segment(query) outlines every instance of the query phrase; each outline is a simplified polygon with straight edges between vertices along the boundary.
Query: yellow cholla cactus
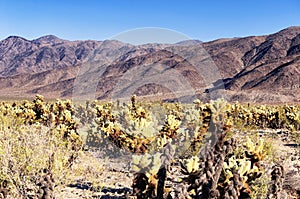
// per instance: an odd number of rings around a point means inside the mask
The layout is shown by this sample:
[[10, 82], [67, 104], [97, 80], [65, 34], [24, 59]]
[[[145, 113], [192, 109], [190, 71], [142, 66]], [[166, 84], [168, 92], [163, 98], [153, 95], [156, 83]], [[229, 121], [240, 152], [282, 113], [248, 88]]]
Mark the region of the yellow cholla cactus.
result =
[[248, 175], [254, 172], [257, 172], [256, 168], [255, 170], [251, 169], [251, 161], [247, 160], [246, 158], [238, 159], [237, 160], [234, 156], [230, 158], [229, 157], [228, 162], [224, 162], [223, 166], [223, 170], [225, 175], [225, 179], [224, 183], [229, 183], [231, 179], [233, 176], [234, 171], [238, 171], [236, 172], [242, 177], [244, 184], [247, 180], [248, 178], [247, 174]]
[[200, 161], [199, 157], [195, 156], [193, 156], [190, 158], [182, 161], [182, 164], [185, 170], [189, 173], [194, 173], [198, 171], [199, 171], [200, 167]]
[[145, 174], [149, 179], [149, 177], [157, 174], [161, 166], [161, 161], [160, 156], [161, 158], [161, 153], [157, 153], [153, 155], [151, 154], [137, 155], [133, 155], [132, 158], [132, 166], [131, 164], [132, 171], [134, 171], [136, 173], [145, 173]]
[[266, 152], [264, 150], [264, 141], [263, 139], [259, 139], [258, 143], [257, 144], [253, 143], [251, 139], [249, 138], [246, 139], [248, 140], [244, 143], [244, 147], [245, 146], [247, 150], [246, 152], [253, 156], [255, 160], [263, 160], [265, 158], [266, 154]]
[[166, 120], [168, 121], [166, 122], [170, 130], [174, 130], [178, 129], [181, 123], [181, 121], [177, 119], [176, 118], [174, 115], [168, 115]]

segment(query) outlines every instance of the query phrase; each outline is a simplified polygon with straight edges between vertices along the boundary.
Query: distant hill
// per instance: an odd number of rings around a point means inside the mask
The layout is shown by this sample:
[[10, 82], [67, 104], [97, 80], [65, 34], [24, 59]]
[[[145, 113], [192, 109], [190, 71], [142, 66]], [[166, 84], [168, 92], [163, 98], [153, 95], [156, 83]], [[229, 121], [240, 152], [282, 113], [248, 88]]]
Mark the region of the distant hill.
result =
[[[203, 42], [196, 40], [183, 41], [176, 44], [149, 44], [136, 46], [112, 40], [100, 41], [72, 41], [64, 40], [52, 35], [44, 36], [34, 40], [27, 40], [21, 37], [12, 36], [0, 41], [0, 97], [9, 97], [18, 98], [31, 97], [39, 93], [51, 98], [69, 98], [77, 95], [85, 95], [82, 91], [92, 90], [96, 98], [101, 99], [110, 98], [118, 89], [118, 94], [124, 95], [130, 91], [130, 81], [135, 82], [131, 78], [137, 78], [135, 94], [146, 95], [162, 93], [160, 98], [169, 99], [174, 98], [169, 88], [159, 85], [163, 78], [156, 81], [153, 75], [154, 82], [140, 85], [138, 80], [152, 77], [150, 69], [140, 72], [138, 66], [158, 65], [163, 68], [151, 68], [160, 71], [161, 76], [171, 78], [171, 84], [180, 87], [180, 76], [194, 90], [200, 99], [209, 99], [209, 93], [204, 92], [208, 90], [213, 92], [224, 88], [228, 100], [259, 102], [300, 102], [300, 27], [290, 27], [273, 34], [262, 36], [253, 36], [241, 38], [221, 39], [209, 42]], [[211, 66], [216, 66], [217, 75], [202, 73], [201, 71], [211, 70]], [[172, 77], [171, 70], [176, 70], [179, 75]], [[211, 57], [215, 65], [207, 64]], [[81, 93], [76, 92], [77, 87], [81, 87]], [[204, 68], [195, 68], [195, 63]], [[182, 88], [183, 92], [187, 90], [186, 86]], [[188, 58], [199, 60], [194, 62]], [[95, 88], [90, 87], [91, 82]], [[181, 55], [175, 52], [181, 52]]]

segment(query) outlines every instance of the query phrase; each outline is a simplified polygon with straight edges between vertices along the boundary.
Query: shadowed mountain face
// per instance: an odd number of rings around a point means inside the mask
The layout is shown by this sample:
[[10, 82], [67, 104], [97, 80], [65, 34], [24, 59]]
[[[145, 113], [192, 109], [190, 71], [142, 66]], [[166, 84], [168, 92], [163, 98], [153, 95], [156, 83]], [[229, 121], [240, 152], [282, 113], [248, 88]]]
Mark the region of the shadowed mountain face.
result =
[[100, 41], [71, 41], [63, 40], [51, 35], [46, 36], [30, 41], [20, 37], [12, 36], [0, 41], [0, 97], [31, 97], [39, 93], [52, 98], [65, 98], [76, 97], [84, 99], [96, 98], [101, 99], [108, 99], [116, 97], [126, 97], [134, 93], [138, 95], [150, 95], [154, 98], [170, 99], [176, 97], [182, 97], [188, 95], [196, 95], [201, 99], [206, 100], [210, 98], [213, 92], [223, 90], [228, 100], [233, 100], [257, 102], [286, 102], [299, 101], [300, 93], [300, 27], [291, 27], [270, 35], [217, 40], [203, 43], [195, 40], [184, 41], [176, 44], [148, 44], [136, 46], [112, 40]]

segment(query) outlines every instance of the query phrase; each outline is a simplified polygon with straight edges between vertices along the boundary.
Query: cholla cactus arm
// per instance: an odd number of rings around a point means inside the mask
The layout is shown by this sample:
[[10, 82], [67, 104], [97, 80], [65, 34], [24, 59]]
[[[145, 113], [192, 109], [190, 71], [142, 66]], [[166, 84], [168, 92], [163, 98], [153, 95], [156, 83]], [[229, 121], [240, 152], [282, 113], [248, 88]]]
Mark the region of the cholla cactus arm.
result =
[[162, 197], [163, 191], [163, 186], [161, 191], [161, 189], [158, 185], [164, 186], [165, 174], [161, 173], [165, 170], [161, 163], [161, 153], [157, 153], [153, 155], [149, 154], [139, 155], [133, 155], [132, 168], [135, 173], [134, 176], [135, 176], [133, 185], [134, 195], [138, 196], [140, 198], [153, 198]]
[[266, 156], [266, 152], [264, 150], [264, 143], [263, 139], [259, 139], [258, 143], [256, 144], [252, 142], [250, 138], [247, 138], [247, 140], [244, 144], [247, 150], [246, 151], [246, 155], [247, 155], [251, 158], [252, 158], [253, 163], [257, 162], [264, 159]]
[[284, 172], [284, 170], [282, 166], [277, 164], [271, 169], [273, 169], [271, 173], [272, 186], [270, 188], [268, 198], [282, 198], [281, 194], [283, 186]]
[[182, 172], [187, 175], [189, 174], [196, 173], [199, 171], [200, 167], [200, 162], [198, 161], [200, 161], [199, 157], [195, 156], [192, 156], [191, 158], [183, 160], [180, 162], [182, 166]]

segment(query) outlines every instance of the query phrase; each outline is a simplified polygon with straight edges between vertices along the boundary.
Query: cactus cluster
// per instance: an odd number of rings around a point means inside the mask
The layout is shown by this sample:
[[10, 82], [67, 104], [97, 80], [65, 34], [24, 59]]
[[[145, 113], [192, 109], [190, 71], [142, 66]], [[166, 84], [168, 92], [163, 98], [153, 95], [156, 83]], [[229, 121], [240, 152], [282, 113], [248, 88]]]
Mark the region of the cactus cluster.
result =
[[[75, 109], [70, 100], [58, 100], [55, 102], [46, 102], [43, 96], [37, 95], [35, 99], [31, 102], [26, 100], [19, 102], [8, 103], [4, 102], [0, 104], [0, 135], [1, 139], [0, 152], [0, 180], [7, 182], [9, 189], [3, 190], [3, 195], [11, 195], [26, 198], [32, 196], [45, 195], [50, 195], [53, 190], [45, 191], [47, 189], [53, 189], [53, 184], [49, 187], [45, 187], [42, 182], [36, 180], [44, 174], [40, 171], [46, 168], [51, 172], [55, 173], [55, 176], [68, 168], [70, 168], [75, 161], [83, 145], [82, 139], [77, 132], [77, 122], [74, 116]], [[55, 164], [55, 166], [49, 166]], [[46, 198], [41, 196], [40, 198]]]
[[[300, 128], [300, 107], [296, 105], [273, 106], [242, 104], [236, 102], [231, 104], [222, 99], [203, 104], [200, 100], [195, 100], [193, 104], [165, 103], [138, 103], [136, 95], [132, 97], [130, 103], [117, 103], [96, 101], [75, 105], [69, 100], [57, 100], [53, 102], [46, 102], [43, 96], [38, 95], [33, 101], [23, 101], [19, 103], [0, 103], [0, 109], [1, 131], [27, 131], [31, 128], [37, 129], [41, 132], [44, 128], [48, 128], [51, 135], [62, 141], [55, 140], [50, 143], [51, 147], [57, 149], [61, 147], [69, 151], [68, 156], [64, 158], [62, 166], [70, 168], [77, 157], [84, 143], [90, 147], [93, 143], [94, 149], [101, 145], [108, 150], [113, 146], [113, 150], [126, 151], [132, 153], [131, 171], [134, 175], [133, 184], [133, 195], [140, 198], [251, 198], [255, 180], [260, 178], [264, 171], [264, 166], [260, 163], [267, 157], [264, 140], [242, 139], [233, 133], [237, 128], [241, 131], [246, 127], [263, 129], [267, 128], [276, 129], [281, 128], [286, 129], [298, 136]], [[270, 197], [277, 197], [282, 188], [282, 169], [276, 167], [272, 173]], [[41, 195], [52, 192], [53, 185], [46, 180], [35, 183], [38, 188], [35, 192]], [[0, 174], [0, 180], [12, 183], [8, 176]], [[1, 184], [0, 191], [3, 195], [7, 195], [8, 189]], [[24, 159], [20, 148], [13, 151]], [[88, 133], [85, 140], [81, 139], [80, 133]], [[23, 124], [15, 128], [12, 122]], [[54, 170], [50, 170], [47, 179]], [[0, 158], [4, 152], [0, 150]], [[112, 155], [117, 151], [109, 151]], [[14, 121], [8, 121], [12, 116]], [[30, 170], [32, 167], [23, 167]], [[46, 174], [42, 178], [46, 179]]]
[[[159, 127], [149, 111], [137, 104], [135, 95], [128, 106], [123, 107], [125, 111], [118, 116], [110, 116], [114, 121], [107, 123], [101, 130], [120, 148], [124, 147], [135, 153], [143, 154], [142, 156], [134, 157], [133, 170], [135, 176], [133, 185], [135, 195], [139, 198], [155, 198], [160, 197], [167, 198], [219, 198], [223, 196], [227, 198], [251, 198], [253, 182], [260, 177], [264, 171], [260, 162], [266, 158], [263, 139], [254, 142], [250, 138], [239, 144], [232, 136], [231, 130], [238, 123], [245, 125], [255, 126], [259, 128], [270, 128], [287, 127], [287, 123], [292, 124], [288, 120], [283, 107], [269, 107], [262, 105], [249, 106], [236, 103], [230, 104], [221, 99], [205, 104], [198, 100], [194, 101], [194, 107], [183, 107], [178, 104], [167, 104], [163, 106], [166, 117], [163, 125]], [[157, 152], [161, 153], [161, 162], [157, 161], [157, 168], [162, 168], [152, 170], [151, 159], [145, 154], [153, 154]], [[177, 159], [180, 163], [180, 174], [172, 181], [168, 181], [168, 176], [172, 176], [172, 169]], [[165, 182], [161, 185], [165, 193], [159, 194], [157, 185], [158, 181]], [[237, 155], [235, 151], [237, 147], [244, 148]], [[292, 111], [297, 113], [298, 106]], [[150, 127], [152, 133], [147, 133]], [[169, 160], [164, 162], [163, 157]], [[172, 149], [165, 153], [162, 151]], [[293, 122], [293, 126], [298, 127]], [[188, 143], [188, 147], [183, 146]], [[120, 123], [116, 122], [124, 120]]]
[[276, 129], [285, 128], [294, 131], [300, 129], [300, 122], [299, 118], [300, 112], [299, 113], [300, 108], [299, 105], [280, 105], [276, 106], [268, 105], [249, 105], [251, 104], [245, 105], [240, 104], [236, 101], [231, 107], [231, 109], [227, 113], [232, 117], [235, 124], [244, 125], [255, 127]]

